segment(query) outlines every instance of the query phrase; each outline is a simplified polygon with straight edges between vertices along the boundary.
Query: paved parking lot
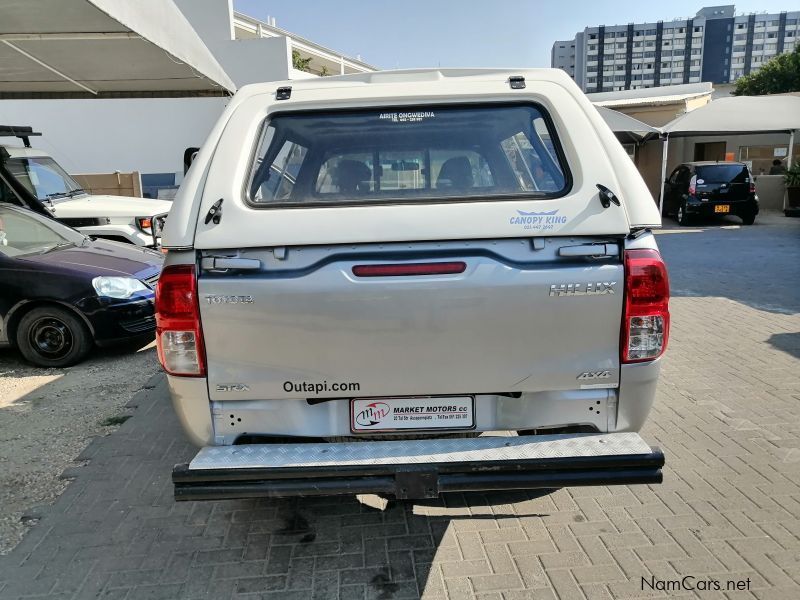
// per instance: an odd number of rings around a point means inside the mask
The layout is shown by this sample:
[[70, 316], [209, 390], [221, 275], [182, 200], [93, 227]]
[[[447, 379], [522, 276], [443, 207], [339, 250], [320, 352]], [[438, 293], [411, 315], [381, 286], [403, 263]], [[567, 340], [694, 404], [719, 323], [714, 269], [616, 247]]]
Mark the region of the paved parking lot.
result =
[[539, 493], [452, 494], [434, 502], [391, 505], [383, 512], [349, 498], [282, 501], [239, 501], [174, 504], [169, 476], [172, 464], [190, 459], [194, 450], [183, 440], [167, 399], [163, 378], [157, 375], [132, 401], [134, 415], [112, 435], [94, 440], [77, 460], [89, 462], [68, 474], [76, 477], [53, 506], [36, 512], [42, 518], [13, 552], [0, 559], [0, 598], [27, 596], [54, 598], [342, 598], [480, 598], [484, 599], [677, 597], [786, 599], [800, 597], [800, 221], [765, 215], [754, 227], [722, 227], [718, 224], [664, 233], [658, 238], [671, 270], [673, 329], [655, 409], [642, 435], [662, 447], [668, 459], [662, 486], [578, 488]]

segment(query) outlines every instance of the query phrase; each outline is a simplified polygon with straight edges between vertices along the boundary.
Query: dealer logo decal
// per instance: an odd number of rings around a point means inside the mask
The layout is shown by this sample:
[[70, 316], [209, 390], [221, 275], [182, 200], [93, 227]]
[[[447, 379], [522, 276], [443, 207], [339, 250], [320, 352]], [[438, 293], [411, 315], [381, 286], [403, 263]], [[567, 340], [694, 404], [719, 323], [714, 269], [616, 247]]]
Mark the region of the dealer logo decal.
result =
[[370, 403], [363, 409], [355, 415], [355, 421], [359, 426], [366, 427], [377, 425], [386, 417], [390, 414], [390, 406], [384, 402], [375, 401]]

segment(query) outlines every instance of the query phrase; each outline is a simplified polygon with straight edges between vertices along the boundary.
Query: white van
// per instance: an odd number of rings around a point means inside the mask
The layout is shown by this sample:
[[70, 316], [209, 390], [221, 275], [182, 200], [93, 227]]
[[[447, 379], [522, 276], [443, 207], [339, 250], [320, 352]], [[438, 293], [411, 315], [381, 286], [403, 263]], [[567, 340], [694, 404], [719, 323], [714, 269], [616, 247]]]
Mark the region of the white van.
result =
[[190, 464], [177, 466], [173, 474], [177, 499], [199, 499], [377, 492], [401, 498], [422, 498], [452, 491], [660, 482], [663, 455], [637, 435], [651, 408], [669, 328], [667, 273], [650, 229], [661, 225], [658, 210], [632, 162], [592, 105], [563, 71], [431, 70], [384, 72], [247, 86], [237, 93], [205, 143], [179, 191], [162, 239], [168, 259], [157, 289], [157, 340], [174, 405], [188, 436], [202, 448]]

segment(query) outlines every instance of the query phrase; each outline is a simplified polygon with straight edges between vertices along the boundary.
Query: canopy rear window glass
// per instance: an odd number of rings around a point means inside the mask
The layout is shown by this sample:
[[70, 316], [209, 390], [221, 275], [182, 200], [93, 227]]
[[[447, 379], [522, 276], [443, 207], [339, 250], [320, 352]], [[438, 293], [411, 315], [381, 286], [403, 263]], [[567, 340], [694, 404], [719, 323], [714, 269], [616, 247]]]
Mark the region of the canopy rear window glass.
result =
[[463, 107], [435, 107], [279, 114], [266, 123], [255, 158], [248, 191], [248, 202], [258, 207], [305, 205], [365, 204], [384, 202], [417, 202], [467, 199], [474, 200], [508, 197], [547, 198], [563, 195], [567, 191], [568, 176], [554, 131], [542, 109], [533, 105], [492, 105]]

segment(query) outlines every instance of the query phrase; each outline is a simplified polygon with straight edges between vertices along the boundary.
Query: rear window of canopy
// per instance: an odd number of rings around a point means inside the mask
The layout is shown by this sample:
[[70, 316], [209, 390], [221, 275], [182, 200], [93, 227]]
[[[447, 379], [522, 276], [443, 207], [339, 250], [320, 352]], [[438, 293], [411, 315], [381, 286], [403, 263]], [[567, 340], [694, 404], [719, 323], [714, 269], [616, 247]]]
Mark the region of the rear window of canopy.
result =
[[265, 123], [251, 170], [247, 201], [255, 207], [318, 206], [410, 202], [485, 200], [510, 197], [551, 198], [566, 194], [570, 178], [549, 117], [536, 105], [493, 105], [481, 106], [431, 106], [415, 108], [289, 113], [277, 114]]

